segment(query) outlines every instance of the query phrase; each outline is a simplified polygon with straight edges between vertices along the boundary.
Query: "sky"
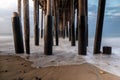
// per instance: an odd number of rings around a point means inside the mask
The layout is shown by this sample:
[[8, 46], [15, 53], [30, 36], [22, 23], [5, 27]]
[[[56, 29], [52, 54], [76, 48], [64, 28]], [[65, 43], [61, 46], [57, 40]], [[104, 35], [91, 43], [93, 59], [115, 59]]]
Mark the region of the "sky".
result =
[[[106, 0], [106, 5], [105, 14], [104, 23], [103, 36], [119, 36], [120, 38], [120, 30], [119, 32], [120, 28], [120, 0]], [[6, 34], [9, 35], [7, 34], [12, 34], [12, 28], [11, 19], [13, 12], [17, 11], [17, 0], [9, 0], [11, 1], [5, 0], [1, 0], [0, 3], [0, 35]], [[96, 21], [97, 17], [98, 4], [98, 0], [88, 0], [88, 5], [89, 3], [88, 7], [89, 11], [88, 15], [89, 13], [89, 36], [94, 36], [95, 34]], [[28, 0], [30, 1], [30, 22], [31, 34], [33, 34], [33, 29], [34, 31], [33, 26], [33, 2], [32, 0]]]

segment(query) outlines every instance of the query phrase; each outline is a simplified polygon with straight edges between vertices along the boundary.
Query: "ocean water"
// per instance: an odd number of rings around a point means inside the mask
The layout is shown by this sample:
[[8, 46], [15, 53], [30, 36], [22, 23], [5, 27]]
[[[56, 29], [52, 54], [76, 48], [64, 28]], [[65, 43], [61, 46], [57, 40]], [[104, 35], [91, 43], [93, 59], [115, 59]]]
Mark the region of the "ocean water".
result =
[[[105, 17], [104, 19], [103, 32], [103, 37], [120, 37], [120, 17]], [[93, 18], [89, 18], [89, 37], [94, 37], [95, 36], [96, 24], [96, 17], [91, 17]]]
[[12, 38], [13, 37], [2, 37], [2, 41], [0, 38], [0, 55], [10, 55], [19, 56], [23, 58], [24, 58], [29, 61], [33, 62], [32, 67], [37, 67], [35, 68], [42, 67], [56, 66], [67, 65], [79, 65], [83, 63], [90, 63], [96, 66], [101, 69], [111, 73], [115, 75], [116, 75], [120, 76], [120, 37], [115, 38], [103, 38], [102, 42], [102, 46], [108, 45], [106, 46], [112, 46], [112, 55], [102, 55], [104, 54], [97, 55], [93, 55], [93, 48], [94, 38], [90, 38], [89, 41], [89, 45], [87, 49], [87, 56], [84, 56], [78, 55], [78, 42], [76, 42], [76, 46], [74, 47], [71, 46], [71, 44], [68, 39], [60, 39], [60, 45], [58, 46], [53, 46], [53, 54], [52, 56], [48, 56], [44, 55], [44, 39], [40, 40], [40, 46], [35, 46], [34, 44], [34, 40], [35, 39], [31, 38], [31, 54], [29, 56], [29, 60], [28, 58], [26, 59], [26, 57], [28, 57], [26, 54], [18, 55], [15, 54], [14, 45]]

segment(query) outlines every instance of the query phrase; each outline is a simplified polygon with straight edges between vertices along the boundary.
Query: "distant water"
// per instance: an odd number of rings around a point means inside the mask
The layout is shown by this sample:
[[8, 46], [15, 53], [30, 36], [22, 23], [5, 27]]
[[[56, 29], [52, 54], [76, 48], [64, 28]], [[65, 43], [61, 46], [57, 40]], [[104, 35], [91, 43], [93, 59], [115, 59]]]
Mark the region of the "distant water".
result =
[[3, 39], [12, 39], [14, 37], [11, 35], [0, 35], [0, 40]]
[[[103, 37], [120, 37], [120, 17], [105, 17], [104, 21], [103, 30]], [[96, 17], [92, 17], [94, 18], [89, 18], [89, 37], [94, 37], [95, 36], [96, 24]]]
[[[106, 16], [104, 19], [103, 32], [103, 37], [120, 37], [120, 17], [110, 17]], [[89, 31], [89, 38], [94, 38], [95, 34], [96, 26], [96, 21], [97, 17], [96, 16], [94, 17], [89, 17], [88, 23], [89, 27], [88, 25]], [[10, 38], [11, 35], [12, 37], [12, 32], [11, 30], [8, 34], [7, 32], [5, 33], [6, 32], [2, 33], [4, 32], [0, 33], [0, 38]], [[31, 37], [35, 36], [34, 35], [33, 27], [31, 27], [30, 34]]]

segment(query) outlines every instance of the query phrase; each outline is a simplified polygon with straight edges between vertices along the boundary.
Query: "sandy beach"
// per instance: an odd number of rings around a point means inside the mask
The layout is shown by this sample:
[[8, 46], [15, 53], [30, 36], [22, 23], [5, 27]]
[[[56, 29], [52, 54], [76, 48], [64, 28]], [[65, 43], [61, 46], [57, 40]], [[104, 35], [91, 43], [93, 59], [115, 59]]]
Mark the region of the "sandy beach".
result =
[[[14, 47], [12, 38], [6, 39], [5, 38], [0, 41], [1, 42], [0, 49], [0, 80], [41, 80], [39, 79], [46, 80], [89, 80], [120, 80], [120, 68], [119, 63], [120, 65], [119, 52], [119, 46], [117, 41], [117, 44], [113, 43], [114, 45], [110, 44], [113, 46], [113, 51], [112, 55], [92, 55], [92, 42], [89, 44], [87, 56], [82, 56], [77, 54], [77, 44], [75, 47], [71, 47], [70, 42], [68, 42], [68, 39], [60, 39], [60, 45], [58, 46], [53, 46], [53, 54], [52, 56], [48, 56], [44, 55], [44, 52], [43, 45], [44, 47], [43, 40], [40, 40], [40, 46], [34, 46], [34, 40], [35, 39], [31, 38], [31, 53], [29, 56], [25, 54], [17, 55], [14, 51]], [[107, 39], [105, 39], [104, 42], [105, 46], [106, 45], [112, 42], [110, 41], [116, 42], [115, 39], [109, 39], [109, 43]]]
[[28, 61], [24, 60], [24, 59], [17, 56], [13, 56], [7, 55], [9, 56], [0, 56], [0, 80], [89, 80], [87, 79], [92, 80], [120, 80], [120, 77], [118, 77], [116, 76], [99, 69], [99, 68], [96, 67], [91, 64], [87, 63], [82, 64], [80, 65], [58, 66], [54, 67], [56, 66], [47, 67], [43, 68], [42, 67], [38, 68], [35, 68], [31, 67], [31, 65], [32, 63]]

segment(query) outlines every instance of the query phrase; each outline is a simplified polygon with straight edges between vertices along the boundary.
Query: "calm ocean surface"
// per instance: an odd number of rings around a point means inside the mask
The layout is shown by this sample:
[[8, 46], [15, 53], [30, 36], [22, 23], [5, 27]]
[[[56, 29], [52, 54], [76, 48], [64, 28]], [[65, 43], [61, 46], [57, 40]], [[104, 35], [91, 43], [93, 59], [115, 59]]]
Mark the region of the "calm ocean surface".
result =
[[[103, 37], [120, 37], [120, 17], [105, 17], [104, 21], [103, 32]], [[95, 34], [96, 26], [96, 17], [89, 17], [89, 22], [88, 20], [89, 26], [89, 38], [94, 38]], [[3, 37], [13, 36], [12, 35], [12, 28], [11, 26], [11, 31], [9, 33], [5, 32], [0, 33], [0, 38]], [[34, 34], [34, 30], [32, 26], [31, 27], [31, 31], [30, 29], [31, 36], [32, 38]]]

